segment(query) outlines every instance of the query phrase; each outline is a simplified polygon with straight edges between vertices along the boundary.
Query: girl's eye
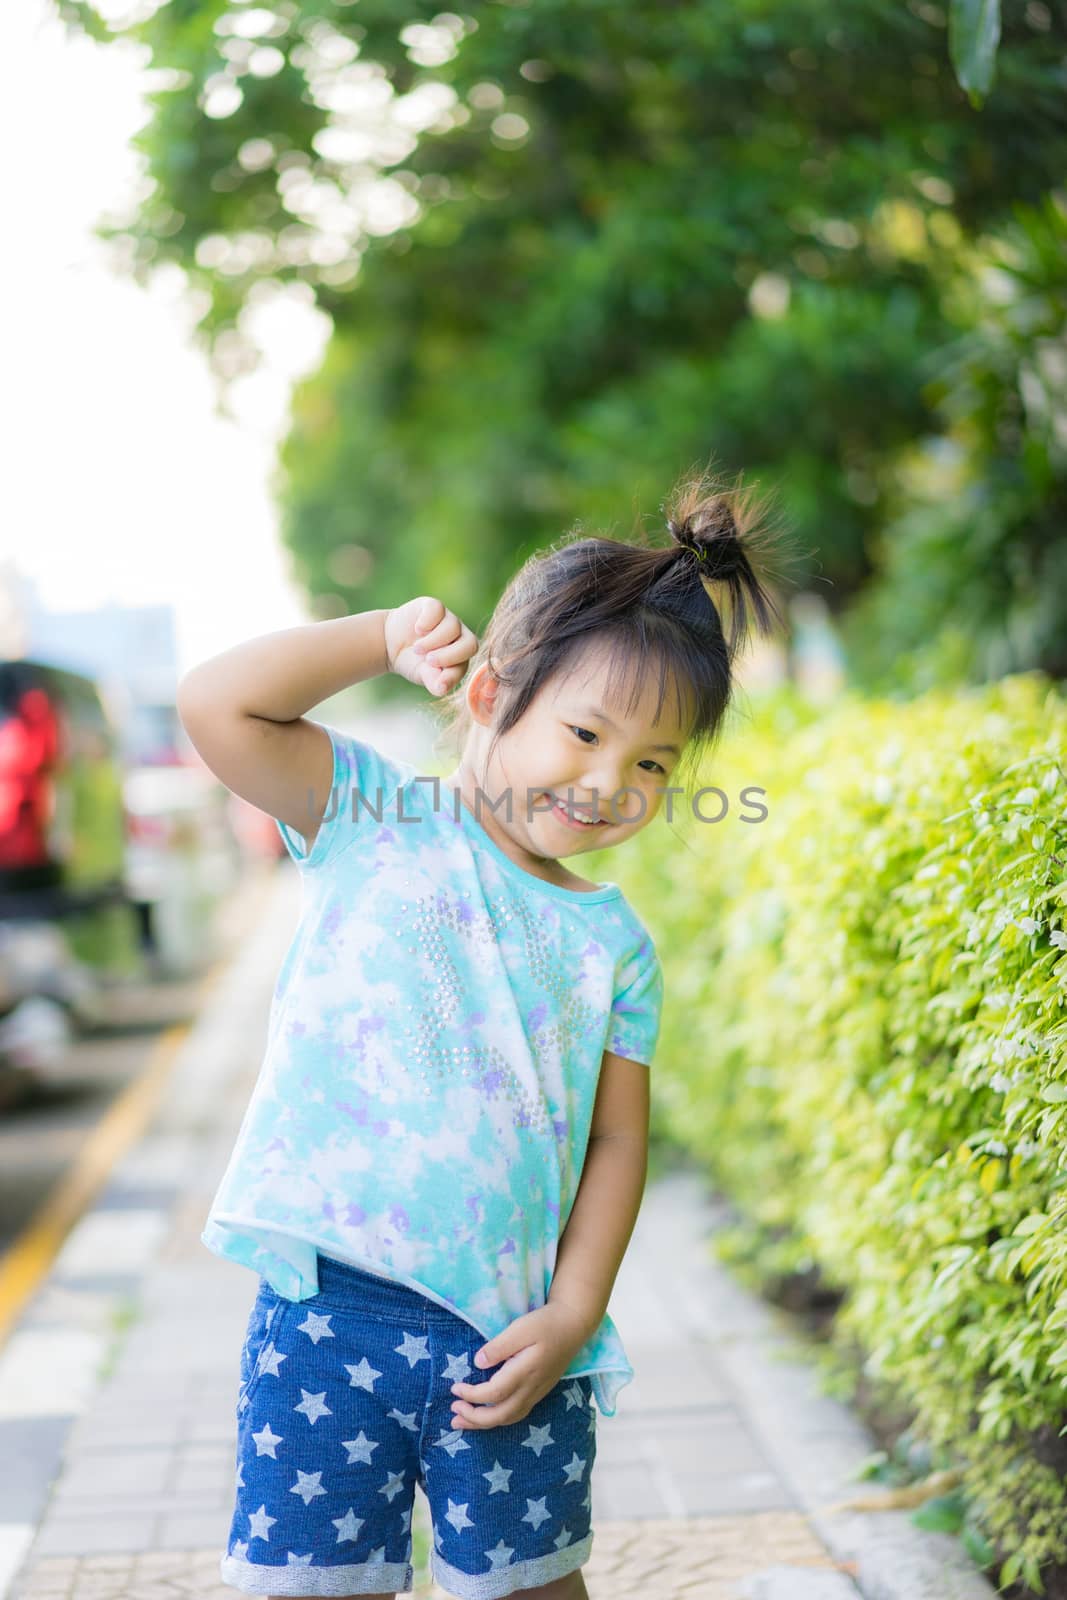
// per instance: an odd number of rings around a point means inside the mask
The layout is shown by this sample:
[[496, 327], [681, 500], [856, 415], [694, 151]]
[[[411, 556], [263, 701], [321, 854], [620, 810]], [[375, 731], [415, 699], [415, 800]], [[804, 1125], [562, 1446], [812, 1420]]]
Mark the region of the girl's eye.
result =
[[[646, 767], [649, 766], [655, 768], [666, 777], [666, 769], [658, 762], [651, 759], [649, 763], [643, 762], [639, 764]], [[585, 733], [588, 733], [593, 740], [598, 736], [591, 730], [585, 729], [572, 725], [570, 729], [580, 736]]]

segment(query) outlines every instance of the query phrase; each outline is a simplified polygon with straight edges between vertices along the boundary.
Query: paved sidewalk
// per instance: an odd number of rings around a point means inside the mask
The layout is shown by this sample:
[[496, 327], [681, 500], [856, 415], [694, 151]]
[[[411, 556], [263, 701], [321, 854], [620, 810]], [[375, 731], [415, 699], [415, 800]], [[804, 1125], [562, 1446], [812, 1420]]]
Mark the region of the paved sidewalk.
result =
[[[231, 964], [210, 989], [202, 1018], [184, 1044], [151, 1127], [115, 1172], [97, 1208], [81, 1221], [0, 1359], [0, 1430], [68, 1420], [61, 1468], [43, 1510], [14, 1513], [2, 1472], [11, 1581], [0, 1589], [14, 1600], [144, 1600], [174, 1594], [221, 1600], [236, 1594], [217, 1577], [232, 1507], [238, 1356], [256, 1279], [208, 1252], [198, 1238], [259, 1066], [273, 979], [297, 914], [299, 883], [285, 867], [268, 885]], [[598, 1455], [593, 1484], [594, 1546], [585, 1574], [591, 1600], [857, 1600], [990, 1600], [994, 1592], [964, 1559], [956, 1541], [916, 1530], [907, 1513], [826, 1510], [869, 1489], [849, 1476], [875, 1446], [848, 1411], [817, 1393], [809, 1366], [791, 1357], [786, 1321], [738, 1288], [711, 1256], [705, 1241], [717, 1218], [715, 1204], [696, 1175], [681, 1171], [650, 1185], [610, 1306], [639, 1376], [620, 1392], [616, 1416], [598, 1419]], [[117, 1304], [136, 1313], [128, 1329], [109, 1335], [112, 1369], [100, 1384], [92, 1371], [72, 1386], [66, 1371], [80, 1338], [96, 1360]], [[415, 1525], [426, 1532], [429, 1513], [419, 1493]]]

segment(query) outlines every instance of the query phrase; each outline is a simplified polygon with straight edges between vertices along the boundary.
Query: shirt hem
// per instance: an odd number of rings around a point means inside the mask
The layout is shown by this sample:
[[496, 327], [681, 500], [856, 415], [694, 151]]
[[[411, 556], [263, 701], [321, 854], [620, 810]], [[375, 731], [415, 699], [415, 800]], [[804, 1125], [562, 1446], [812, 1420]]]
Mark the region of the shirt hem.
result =
[[[316, 1252], [391, 1281], [397, 1281], [414, 1290], [466, 1322], [487, 1341], [493, 1337], [452, 1302], [437, 1294], [420, 1281], [396, 1269], [391, 1269], [388, 1274], [381, 1272], [381, 1264], [351, 1253], [344, 1255], [324, 1248], [319, 1240], [305, 1232], [256, 1219], [247, 1218], [235, 1213], [215, 1213], [209, 1221], [223, 1228], [230, 1226], [240, 1228], [250, 1233], [279, 1233], [298, 1240], [315, 1248]], [[308, 1294], [295, 1297], [299, 1303], [319, 1293], [317, 1270], [316, 1287]], [[210, 1249], [214, 1249], [205, 1230], [201, 1236], [202, 1242]], [[216, 1249], [215, 1254], [226, 1255]]]
[[[493, 1336], [455, 1305], [414, 1278], [395, 1269], [384, 1275], [380, 1270], [381, 1264], [353, 1254], [343, 1256], [324, 1248], [316, 1238], [305, 1232], [233, 1213], [212, 1213], [200, 1236], [202, 1244], [216, 1255], [257, 1272], [254, 1266], [218, 1248], [219, 1241], [210, 1235], [213, 1226], [222, 1234], [228, 1227], [240, 1229], [251, 1235], [275, 1233], [284, 1235], [314, 1247], [317, 1253], [370, 1272], [389, 1281], [400, 1282], [467, 1323], [487, 1342]], [[591, 1377], [595, 1399], [603, 1416], [616, 1414], [615, 1395], [635, 1377], [632, 1366], [602, 1366], [563, 1373], [562, 1378]], [[318, 1275], [316, 1270], [316, 1287], [307, 1295], [296, 1297], [297, 1304], [318, 1294]], [[614, 1375], [622, 1381], [605, 1382], [609, 1375]]]

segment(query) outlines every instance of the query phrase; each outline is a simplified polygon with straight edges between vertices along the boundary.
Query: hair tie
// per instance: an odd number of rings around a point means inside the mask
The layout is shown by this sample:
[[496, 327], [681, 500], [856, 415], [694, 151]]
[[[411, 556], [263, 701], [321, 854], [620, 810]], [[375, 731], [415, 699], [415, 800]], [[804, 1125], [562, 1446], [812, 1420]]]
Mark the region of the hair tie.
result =
[[675, 539], [679, 549], [684, 550], [694, 555], [702, 563], [706, 563], [709, 555], [708, 546], [698, 544], [685, 536], [672, 519], [668, 517], [666, 525], [673, 538]]

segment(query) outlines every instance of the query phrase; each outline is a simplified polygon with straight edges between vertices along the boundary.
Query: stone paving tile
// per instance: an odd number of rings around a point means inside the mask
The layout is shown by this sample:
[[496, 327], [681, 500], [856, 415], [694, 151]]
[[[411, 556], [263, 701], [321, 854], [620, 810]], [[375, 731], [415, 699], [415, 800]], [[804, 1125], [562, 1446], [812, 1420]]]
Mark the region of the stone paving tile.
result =
[[224, 1413], [216, 1419], [206, 1419], [189, 1423], [185, 1431], [185, 1438], [191, 1443], [205, 1445], [213, 1444], [224, 1445], [231, 1443], [234, 1437], [234, 1427], [227, 1415]]
[[52, 1507], [85, 1498], [97, 1499], [125, 1498], [133, 1494], [138, 1498], [160, 1492], [165, 1486], [172, 1457], [169, 1450], [142, 1448], [74, 1455], [68, 1462], [54, 1492]]
[[94, 1411], [90, 1410], [81, 1416], [72, 1426], [67, 1438], [66, 1449], [68, 1456], [73, 1457], [87, 1452], [158, 1447], [163, 1448], [177, 1446], [183, 1435], [185, 1425], [179, 1415], [172, 1413], [146, 1418], [143, 1413], [139, 1421], [134, 1414], [108, 1423], [101, 1422]]
[[211, 1544], [219, 1553], [224, 1549], [231, 1522], [231, 1513], [228, 1505], [225, 1509], [176, 1512], [158, 1518], [156, 1548], [160, 1550], [182, 1550]]
[[702, 1472], [714, 1477], [771, 1470], [750, 1429], [732, 1409], [710, 1411], [694, 1406], [687, 1414], [648, 1412], [632, 1419], [615, 1418], [598, 1420], [597, 1460], [602, 1472], [647, 1459], [650, 1451], [674, 1472]]
[[597, 1482], [595, 1472], [592, 1493], [595, 1513], [610, 1520], [656, 1516], [686, 1518], [793, 1509], [777, 1477], [766, 1471], [743, 1472], [733, 1476], [709, 1477], [706, 1473], [669, 1471], [651, 1455], [645, 1461], [614, 1468]]
[[177, 1498], [201, 1497], [215, 1501], [221, 1496], [229, 1497], [235, 1486], [235, 1470], [227, 1452], [226, 1460], [217, 1465], [213, 1463], [188, 1462], [178, 1465], [167, 1486]]
[[713, 1351], [696, 1342], [682, 1342], [676, 1330], [656, 1343], [631, 1336], [628, 1321], [626, 1347], [636, 1374], [620, 1393], [618, 1418], [620, 1422], [654, 1406], [656, 1411], [687, 1410], [692, 1406], [694, 1394], [699, 1394], [702, 1406], [729, 1405], [731, 1394], [715, 1361]]
[[[783, 1568], [795, 1570], [797, 1595], [816, 1597], [820, 1592], [814, 1581], [817, 1575], [827, 1575], [826, 1596], [844, 1595], [842, 1566], [832, 1561], [799, 1514], [777, 1512], [732, 1518], [613, 1520], [596, 1523], [592, 1555], [582, 1569], [591, 1600], [743, 1600], [759, 1592], [758, 1579], [781, 1581]], [[201, 1600], [231, 1600], [235, 1591], [218, 1578], [218, 1546], [136, 1554], [86, 1556], [79, 1560], [41, 1559], [35, 1564], [14, 1600], [144, 1600], [175, 1596], [197, 1596]], [[423, 1585], [415, 1590], [420, 1600], [445, 1600], [448, 1591]], [[830, 1575], [836, 1575], [837, 1587], [830, 1587]]]
[[718, 1515], [740, 1515], [747, 1512], [795, 1509], [777, 1477], [768, 1471], [755, 1470], [734, 1476], [710, 1476], [702, 1472], [681, 1472], [673, 1474], [674, 1485], [680, 1496], [685, 1516], [692, 1517]]
[[[139, 1531], [141, 1522], [165, 1516], [202, 1513], [217, 1516], [224, 1511], [229, 1515], [233, 1501], [233, 1486], [178, 1496], [172, 1493], [147, 1495], [140, 1499], [131, 1495], [118, 1499], [106, 1497], [55, 1502], [50, 1509], [46, 1527], [81, 1525], [91, 1520], [103, 1523], [112, 1530], [111, 1544], [104, 1546], [96, 1543], [91, 1548], [119, 1550], [124, 1547], [125, 1534], [120, 1538], [117, 1529], [135, 1530], [135, 1542], [129, 1546], [130, 1551], [146, 1548]], [[64, 1550], [76, 1553], [74, 1546], [64, 1543]]]
[[33, 1550], [34, 1557], [53, 1555], [85, 1555], [125, 1549], [132, 1552], [151, 1551], [155, 1546], [155, 1516], [136, 1514], [119, 1517], [110, 1512], [104, 1520], [99, 1513], [88, 1517], [47, 1518], [36, 1539]]

